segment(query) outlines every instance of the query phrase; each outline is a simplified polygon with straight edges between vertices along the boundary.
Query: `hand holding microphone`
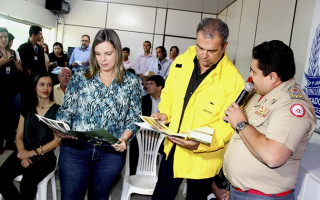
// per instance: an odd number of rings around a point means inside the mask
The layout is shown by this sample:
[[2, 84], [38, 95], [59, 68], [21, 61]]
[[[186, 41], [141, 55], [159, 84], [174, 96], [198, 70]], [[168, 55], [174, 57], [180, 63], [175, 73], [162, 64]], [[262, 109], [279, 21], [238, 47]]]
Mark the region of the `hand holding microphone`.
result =
[[[252, 78], [250, 77], [248, 78], [243, 90], [238, 97], [235, 102], [236, 103], [241, 107], [242, 107], [245, 101], [245, 100], [250, 92], [252, 91], [253, 87]], [[228, 121], [224, 120], [224, 122], [228, 123]], [[227, 114], [226, 116], [228, 116]]]
[[240, 94], [235, 102], [240, 106], [242, 106], [245, 100], [248, 95], [252, 90], [253, 89], [253, 85], [252, 80], [250, 81], [251, 78], [248, 78], [248, 80], [245, 85], [243, 90]]

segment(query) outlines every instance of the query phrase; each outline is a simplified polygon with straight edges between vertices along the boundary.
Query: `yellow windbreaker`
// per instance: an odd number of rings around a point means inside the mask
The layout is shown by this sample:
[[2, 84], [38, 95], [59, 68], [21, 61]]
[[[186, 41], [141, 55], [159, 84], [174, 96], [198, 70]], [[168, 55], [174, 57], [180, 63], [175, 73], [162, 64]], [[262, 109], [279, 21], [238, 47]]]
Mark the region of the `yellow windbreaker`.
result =
[[[177, 145], [174, 156], [174, 177], [179, 178], [202, 179], [213, 177], [217, 174], [222, 166], [223, 157], [226, 143], [230, 140], [234, 131], [231, 126], [223, 121], [224, 112], [231, 103], [234, 102], [244, 87], [244, 81], [240, 73], [227, 56], [226, 51], [224, 56], [220, 61], [216, 68], [210, 72], [207, 76], [201, 83], [192, 95], [185, 110], [184, 116], [181, 124], [180, 131], [181, 132], [201, 127], [207, 126], [211, 127], [215, 130], [211, 146], [200, 144], [197, 150], [192, 151], [182, 148]], [[194, 59], [196, 55], [196, 50], [194, 45], [183, 54], [178, 57], [172, 64], [163, 90], [161, 94], [161, 100], [159, 104], [160, 113], [166, 114], [170, 123], [169, 128], [175, 132], [178, 130], [185, 95], [194, 67]], [[168, 157], [170, 150], [174, 144], [167, 139], [164, 140], [164, 151]]]

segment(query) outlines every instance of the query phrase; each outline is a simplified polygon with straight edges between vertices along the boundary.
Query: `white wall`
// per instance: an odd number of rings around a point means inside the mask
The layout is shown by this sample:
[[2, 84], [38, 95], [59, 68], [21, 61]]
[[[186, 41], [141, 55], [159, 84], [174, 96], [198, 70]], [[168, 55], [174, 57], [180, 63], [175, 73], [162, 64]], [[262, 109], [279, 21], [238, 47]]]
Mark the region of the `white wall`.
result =
[[[9, 19], [13, 18], [20, 22], [30, 25], [31, 24], [36, 24], [44, 28], [49, 29], [49, 33], [45, 32], [44, 31], [45, 41], [50, 47], [55, 41], [55, 32], [57, 24], [55, 14], [49, 10], [45, 9], [45, 0], [38, 1], [40, 0], [9, 0], [11, 1], [0, 0], [0, 14], [8, 18]], [[17, 37], [15, 40], [15, 44], [19, 44]], [[26, 31], [26, 37], [29, 37]]]
[[43, 26], [50, 28], [55, 28], [56, 25], [55, 16], [52, 12], [46, 9], [45, 10], [45, 5], [42, 1], [42, 3], [35, 3], [35, 0], [12, 0], [8, 1], [4, 0], [0, 0], [0, 13], [6, 16], [8, 16], [21, 20], [34, 23]]
[[86, 1], [80, 0], [70, 0], [71, 12], [64, 16], [59, 24], [58, 28], [57, 41], [63, 42], [65, 51], [70, 47], [78, 47], [80, 44], [80, 39], [81, 35], [86, 34], [90, 35], [92, 42], [96, 33], [99, 29], [108, 28], [113, 29], [118, 33], [123, 47], [129, 47], [131, 50], [130, 60], [134, 61], [137, 55], [143, 53], [143, 42], [149, 40], [152, 44], [153, 54], [157, 46], [164, 45], [168, 52], [171, 46], [175, 45], [179, 47], [181, 53], [187, 50], [188, 46], [194, 45], [196, 34], [196, 26], [202, 17], [217, 17], [215, 15], [193, 12], [181, 11], [169, 9], [149, 7], [129, 5], [113, 3]]
[[295, 55], [296, 69], [296, 73], [295, 77], [298, 83], [301, 83], [302, 76], [306, 59], [306, 55], [308, 40], [313, 13], [313, 9], [315, 4], [315, 0], [294, 1], [294, 0], [238, 0], [231, 5], [219, 14], [218, 18], [223, 20], [229, 25], [230, 33], [229, 44], [227, 50], [230, 60], [233, 60], [245, 79], [249, 74], [249, 67], [251, 63], [251, 51], [253, 47], [265, 41], [275, 40], [273, 39], [281, 40], [292, 48]]

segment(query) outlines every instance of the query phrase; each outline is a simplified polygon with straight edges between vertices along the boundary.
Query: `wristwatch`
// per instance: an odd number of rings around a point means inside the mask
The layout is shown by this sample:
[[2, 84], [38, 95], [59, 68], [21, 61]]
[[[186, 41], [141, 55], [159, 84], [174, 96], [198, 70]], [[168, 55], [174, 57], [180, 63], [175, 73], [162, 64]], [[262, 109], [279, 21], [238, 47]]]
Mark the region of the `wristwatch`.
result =
[[246, 125], [250, 125], [248, 124], [250, 123], [242, 121], [237, 123], [235, 129], [236, 127], [236, 132], [239, 134], [240, 131], [244, 129]]

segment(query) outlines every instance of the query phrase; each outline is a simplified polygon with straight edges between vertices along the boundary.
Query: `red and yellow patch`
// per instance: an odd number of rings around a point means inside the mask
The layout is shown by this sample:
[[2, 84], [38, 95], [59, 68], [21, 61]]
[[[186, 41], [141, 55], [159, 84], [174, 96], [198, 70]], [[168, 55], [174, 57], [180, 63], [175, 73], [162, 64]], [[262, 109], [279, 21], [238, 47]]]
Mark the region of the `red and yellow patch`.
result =
[[304, 116], [305, 115], [305, 111], [304, 107], [300, 104], [295, 104], [291, 106], [290, 110], [291, 114], [297, 117], [301, 117], [300, 118]]

